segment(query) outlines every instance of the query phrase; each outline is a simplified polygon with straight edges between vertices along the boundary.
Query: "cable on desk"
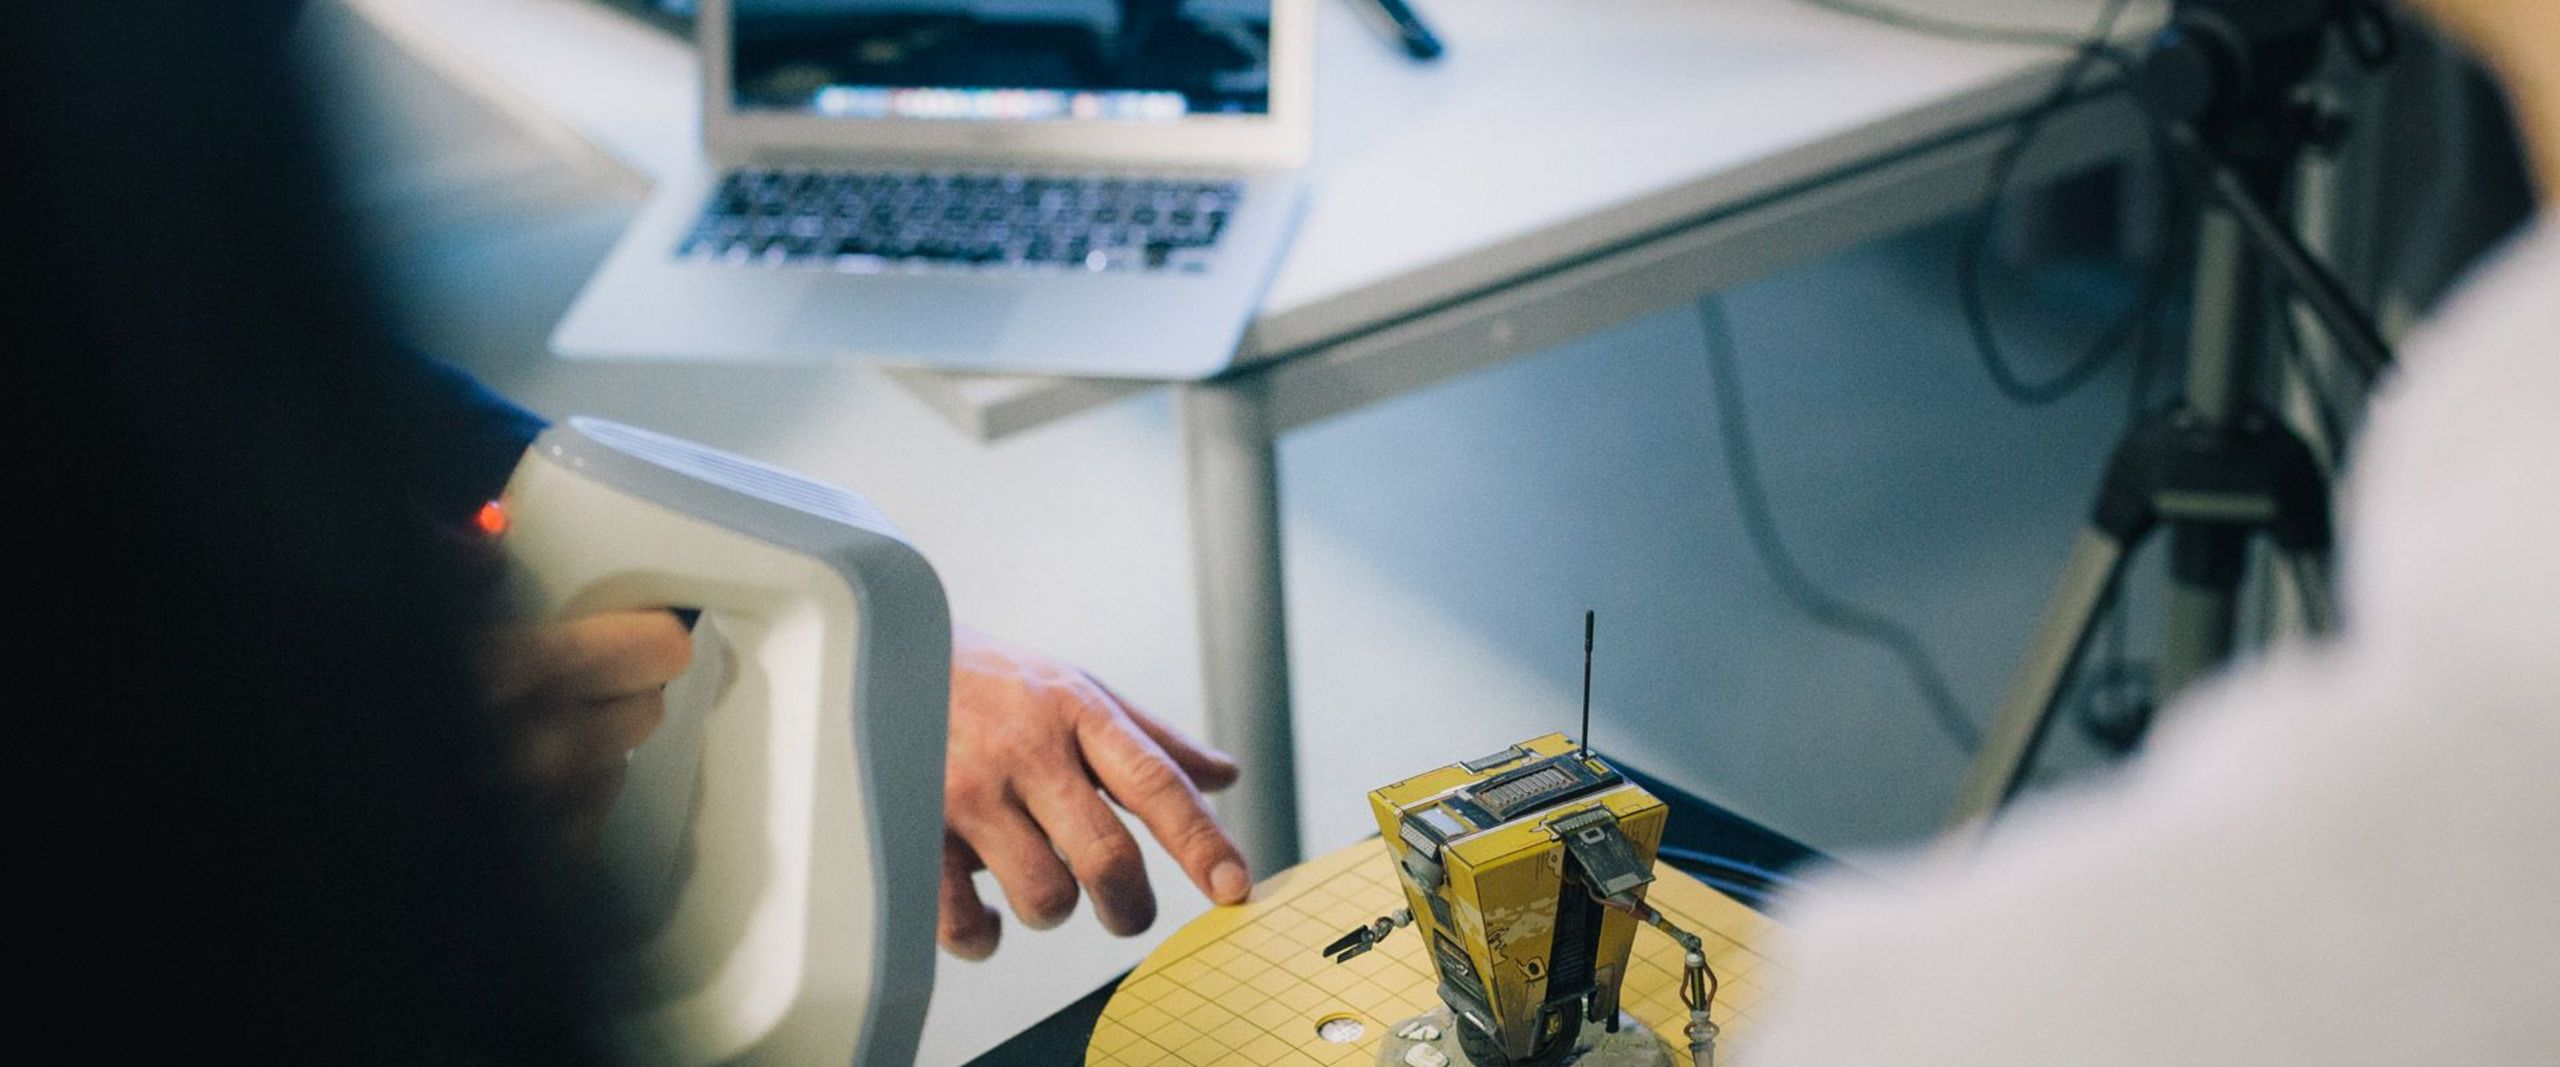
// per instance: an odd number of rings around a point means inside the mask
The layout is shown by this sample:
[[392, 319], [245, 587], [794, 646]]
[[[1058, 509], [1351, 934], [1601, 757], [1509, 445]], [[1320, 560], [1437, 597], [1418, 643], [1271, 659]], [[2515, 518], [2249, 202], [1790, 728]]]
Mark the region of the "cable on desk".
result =
[[[1996, 389], [2011, 402], [2026, 407], [2046, 406], [2073, 394], [2093, 380], [2126, 346], [2143, 323], [2160, 309], [2177, 259], [2162, 250], [2146, 272], [2141, 290], [2126, 311], [2106, 327], [2084, 352], [2048, 377], [2031, 382], [2020, 373], [2000, 346], [1988, 310], [1983, 271], [1990, 243], [2020, 164], [2049, 120], [2077, 97], [2080, 83], [2096, 65], [2111, 65], [2130, 83], [2136, 72], [2131, 59], [2114, 49], [2109, 42], [2129, 0], [2112, 0], [2090, 32], [2079, 42], [2077, 54], [2040, 101], [2019, 118], [1994, 161], [1981, 206], [1959, 245], [1957, 270], [1960, 307], [1978, 357]], [[2174, 200], [2159, 216], [2165, 231], [2179, 214], [2174, 197], [2178, 184], [2157, 129], [2147, 122], [2142, 125], [2151, 147], [2152, 163], [2162, 176], [2160, 188]]]
[[1728, 475], [1748, 538], [1761, 563], [1783, 596], [1820, 627], [1883, 647], [1899, 660], [1925, 701], [1940, 732], [1967, 754], [1980, 747], [1979, 729], [1946, 682], [1934, 658], [1911, 630], [1882, 614], [1837, 597], [1816, 584], [1797, 563], [1779, 531], [1748, 428], [1734, 343], [1720, 297], [1711, 294], [1697, 303]]
[[[1991, 322], [1984, 289], [1983, 266], [1994, 229], [2018, 167], [2048, 120], [2075, 99], [2080, 81], [2099, 63], [2114, 66], [2131, 81], [2133, 63], [2112, 46], [2112, 38], [2131, 0], [2109, 0], [2089, 30], [2079, 35], [1966, 22], [1918, 11], [1857, 0], [1797, 0], [1806, 5], [1921, 34], [1976, 43], [2037, 45], [2070, 49], [2076, 54], [2042, 99], [2019, 118], [1997, 156], [1976, 219], [1959, 243], [1957, 274], [1959, 305], [1980, 362], [1996, 389], [2011, 402], [2026, 407], [2046, 406], [2073, 394], [2093, 380], [2125, 346], [2140, 323], [2160, 308], [2171, 271], [2171, 257], [2164, 254], [2153, 264], [2133, 305], [2080, 355], [2050, 376], [2033, 382], [2023, 376], [2001, 348]], [[2160, 185], [2165, 191], [2177, 188], [2156, 131], [2146, 125], [2156, 166], [2169, 178]], [[2177, 213], [2163, 212], [2163, 226]]]
[[[2111, 66], [2128, 85], [2139, 75], [2136, 61], [2111, 43], [2131, 0], [2108, 0], [2087, 33], [2074, 35], [1966, 22], [1862, 0], [1798, 0], [1807, 5], [1930, 36], [1979, 43], [2033, 45], [2073, 49], [2074, 56], [2043, 96], [2017, 119], [1996, 156], [1975, 219], [1958, 244], [1958, 302], [1978, 359], [1995, 388], [2008, 400], [2022, 407], [2046, 407], [2092, 383], [2120, 351], [2132, 350], [2135, 364], [2128, 396], [2128, 419], [2138, 419], [2146, 404], [2155, 337], [2150, 335], [2176, 278], [2184, 200], [2160, 130], [2147, 121], [2142, 124], [2164, 197], [2155, 258], [2133, 303], [2082, 354], [2045, 379], [2030, 381], [2020, 373], [1999, 344], [1989, 313], [1983, 271], [1993, 232], [2023, 160], [2049, 121], [2080, 96], [2080, 83], [2099, 65]], [[1782, 592], [1821, 625], [1882, 645], [1898, 656], [1928, 703], [1939, 728], [1968, 752], [1978, 746], [1979, 731], [1949, 691], [1939, 668], [1913, 633], [1891, 620], [1833, 597], [1810, 582], [1788, 553], [1776, 529], [1742, 425], [1736, 376], [1726, 352], [1716, 373], [1730, 470], [1755, 549]], [[2111, 604], [2102, 683], [2080, 693], [2084, 723], [2104, 688], [2136, 682], [2124, 638], [2130, 623], [2121, 597]], [[1711, 356], [1731, 342], [1719, 306], [1701, 302]]]

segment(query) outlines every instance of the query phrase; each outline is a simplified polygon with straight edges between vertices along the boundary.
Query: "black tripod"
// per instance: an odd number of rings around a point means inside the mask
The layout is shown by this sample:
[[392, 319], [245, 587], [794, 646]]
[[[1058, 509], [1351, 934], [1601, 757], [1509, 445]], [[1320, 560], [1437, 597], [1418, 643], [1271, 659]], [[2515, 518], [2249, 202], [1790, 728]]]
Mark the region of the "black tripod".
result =
[[2331, 126], [2297, 104], [2336, 27], [2361, 56], [2378, 63], [2389, 52], [2389, 19], [2367, 0], [2183, 0], [2139, 69], [2138, 86], [2166, 156], [2186, 184], [2201, 194], [2193, 319], [2181, 402], [2134, 429], [2116, 450], [2091, 515], [1959, 796], [1953, 822], [1964, 829], [1991, 817], [2020, 787], [2102, 612], [2118, 591], [2129, 559], [2147, 536], [2165, 527], [2170, 537], [2170, 591], [2159, 675], [2172, 693], [2230, 655], [2251, 537], [2267, 536], [2301, 597], [2304, 621], [2316, 631], [2334, 623], [2326, 579], [2331, 533], [2328, 486], [2313, 453], [2259, 399], [2265, 367], [2258, 365], [2272, 311], [2262, 271], [2272, 269], [2368, 380], [2388, 365], [2389, 349], [2342, 288], [2273, 216], [2305, 150]]

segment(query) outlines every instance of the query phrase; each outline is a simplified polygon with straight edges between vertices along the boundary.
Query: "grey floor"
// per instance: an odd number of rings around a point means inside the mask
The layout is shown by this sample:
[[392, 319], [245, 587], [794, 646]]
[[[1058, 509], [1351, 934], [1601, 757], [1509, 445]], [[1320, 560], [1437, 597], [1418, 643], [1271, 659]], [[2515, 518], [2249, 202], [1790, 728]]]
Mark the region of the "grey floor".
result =
[[[1696, 314], [1684, 308], [1294, 434], [1282, 447], [1288, 575], [1306, 848], [1327, 850], [1369, 833], [1362, 793], [1380, 783], [1541, 732], [1575, 728], [1582, 610], [1601, 616], [1594, 733], [1599, 748], [1827, 849], [1853, 852], [1912, 841], [1939, 821], [1963, 764], [1896, 663], [1878, 649], [1820, 629], [1785, 601], [1749, 548], [1726, 475]], [[1201, 721], [1182, 470], [1166, 397], [1147, 394], [993, 446], [971, 442], [881, 375], [862, 368], [626, 366], [553, 360], [542, 339], [637, 202], [546, 151], [328, 6], [316, 6], [309, 37], [347, 146], [352, 211], [373, 233], [395, 317], [414, 338], [547, 414], [596, 413], [685, 435], [858, 488], [883, 505], [937, 559], [962, 619], [1073, 659], [1174, 723]], [[1783, 532], [1807, 571], [1836, 593], [1906, 621], [1918, 632], [1977, 721], [1986, 718], [2064, 554], [2123, 413], [2123, 384], [2111, 379], [2056, 407], [2026, 411], [2001, 402], [1974, 361], [1952, 298], [1953, 229], [1941, 225], [1789, 272], [1729, 294], [1750, 418]], [[1082, 915], [1062, 930], [1011, 939], [991, 964], [942, 964], [924, 1062], [964, 1060], [1139, 958], [1148, 940], [1113, 941]], [[1999, 309], [2022, 363], [2049, 367], [2093, 316], [2052, 295]], [[2052, 764], [2066, 773], [2096, 760], [2068, 736]], [[1167, 892], [1167, 924], [1202, 907], [1187, 888]]]

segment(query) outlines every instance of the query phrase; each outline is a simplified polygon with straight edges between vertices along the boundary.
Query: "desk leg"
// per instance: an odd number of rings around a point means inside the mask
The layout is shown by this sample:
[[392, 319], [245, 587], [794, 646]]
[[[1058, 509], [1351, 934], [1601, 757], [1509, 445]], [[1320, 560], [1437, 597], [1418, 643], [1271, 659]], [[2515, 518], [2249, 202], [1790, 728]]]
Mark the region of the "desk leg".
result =
[[1259, 880], [1299, 860], [1299, 833], [1285, 627], [1275, 434], [1268, 418], [1260, 379], [1183, 385], [1176, 402], [1186, 460], [1209, 740], [1237, 758], [1243, 771], [1240, 783], [1215, 801]]

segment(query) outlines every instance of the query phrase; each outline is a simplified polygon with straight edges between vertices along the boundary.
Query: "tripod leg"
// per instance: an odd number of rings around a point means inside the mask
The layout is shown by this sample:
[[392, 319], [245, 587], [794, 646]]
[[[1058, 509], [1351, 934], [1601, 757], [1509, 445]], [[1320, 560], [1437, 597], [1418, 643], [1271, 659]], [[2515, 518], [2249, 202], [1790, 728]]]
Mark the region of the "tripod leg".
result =
[[2307, 553], [2288, 552], [2280, 554], [2299, 602], [2303, 625], [2313, 634], [2333, 633], [2337, 624], [2336, 612], [2328, 577], [2327, 561], [2320, 556]]
[[2095, 620], [2120, 578], [2131, 547], [2099, 527], [2090, 527], [2079, 534], [2059, 582], [1962, 787], [1949, 824], [1958, 833], [1986, 820], [2015, 792], [2060, 702], [2062, 689], [2094, 630]]
[[2228, 660], [2234, 646], [2240, 588], [2246, 571], [2248, 528], [2234, 525], [2180, 523], [2171, 528], [2172, 578], [2165, 607], [2166, 626], [2162, 640], [2158, 672], [2162, 697], [2173, 697], [2202, 675]]

